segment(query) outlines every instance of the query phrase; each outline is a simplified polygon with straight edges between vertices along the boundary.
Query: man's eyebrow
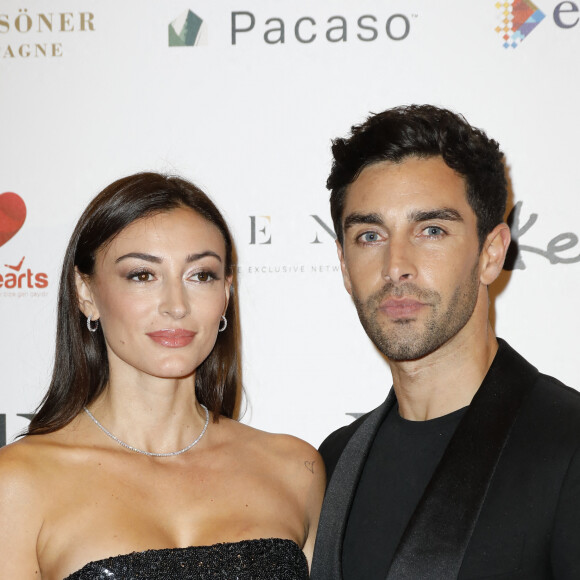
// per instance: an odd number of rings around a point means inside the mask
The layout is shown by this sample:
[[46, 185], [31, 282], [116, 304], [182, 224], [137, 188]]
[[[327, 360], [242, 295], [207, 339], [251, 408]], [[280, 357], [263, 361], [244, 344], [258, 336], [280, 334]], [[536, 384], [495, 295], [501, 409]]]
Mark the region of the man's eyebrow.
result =
[[439, 209], [427, 210], [418, 210], [412, 211], [409, 215], [409, 221], [414, 223], [435, 220], [455, 221], [462, 222], [464, 221], [461, 215], [457, 210], [450, 208], [437, 208]]
[[351, 227], [358, 224], [381, 225], [385, 224], [382, 218], [379, 213], [368, 213], [366, 214], [355, 212], [348, 215], [345, 220], [343, 227], [345, 231]]
[[[118, 263], [126, 259], [133, 258], [155, 263], [162, 263], [163, 259], [157, 256], [145, 253], [135, 252], [131, 252], [116, 259], [115, 263]], [[210, 256], [216, 258], [220, 262], [222, 262], [222, 258], [215, 252], [209, 250], [207, 251], [193, 254], [189, 254], [186, 258], [186, 263], [189, 263], [197, 261], [205, 257]]]
[[[415, 210], [409, 213], [408, 220], [412, 223], [418, 223], [431, 220], [440, 220], [464, 222], [463, 218], [459, 212], [452, 208], [440, 208], [431, 210]], [[357, 224], [384, 225], [384, 221], [379, 213], [365, 213], [353, 212], [346, 217], [344, 224], [344, 231]]]

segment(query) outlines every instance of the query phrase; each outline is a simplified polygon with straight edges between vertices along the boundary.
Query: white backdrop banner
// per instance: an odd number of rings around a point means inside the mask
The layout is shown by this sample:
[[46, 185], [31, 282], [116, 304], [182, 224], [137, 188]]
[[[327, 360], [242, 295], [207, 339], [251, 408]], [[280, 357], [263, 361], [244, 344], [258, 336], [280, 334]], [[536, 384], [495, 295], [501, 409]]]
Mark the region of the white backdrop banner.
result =
[[383, 401], [391, 384], [388, 368], [362, 331], [350, 299], [343, 289], [331, 226], [325, 182], [331, 164], [330, 141], [372, 113], [400, 104], [430, 103], [456, 110], [499, 142], [506, 154], [510, 183], [509, 219], [517, 245], [493, 295], [492, 313], [496, 331], [539, 368], [578, 389], [580, 373], [577, 363], [580, 277], [579, 200], [580, 5], [578, 1], [461, 0], [317, 0], [223, 0], [54, 0], [50, 2], [2, 0], [0, 11], [0, 346], [1, 357], [0, 446], [23, 429], [47, 386], [52, 365], [58, 276], [65, 247], [79, 214], [94, 195], [113, 180], [137, 171], [154, 170], [183, 175], [204, 189], [222, 209], [234, 232], [238, 249], [246, 398], [244, 421], [261, 429], [295, 434], [318, 446], [327, 433]]

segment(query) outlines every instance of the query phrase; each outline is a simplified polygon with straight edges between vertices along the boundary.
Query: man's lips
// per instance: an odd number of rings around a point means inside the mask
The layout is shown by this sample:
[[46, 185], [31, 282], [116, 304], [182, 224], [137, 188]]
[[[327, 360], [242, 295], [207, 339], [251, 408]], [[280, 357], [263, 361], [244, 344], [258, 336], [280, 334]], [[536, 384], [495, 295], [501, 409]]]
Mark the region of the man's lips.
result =
[[184, 347], [191, 343], [196, 333], [194, 332], [183, 329], [164, 329], [156, 331], [147, 334], [151, 339], [157, 343], [167, 347], [174, 348]]
[[386, 313], [391, 318], [409, 318], [415, 316], [426, 304], [415, 299], [409, 298], [402, 298], [398, 299], [394, 298], [389, 298], [381, 303], [380, 310]]

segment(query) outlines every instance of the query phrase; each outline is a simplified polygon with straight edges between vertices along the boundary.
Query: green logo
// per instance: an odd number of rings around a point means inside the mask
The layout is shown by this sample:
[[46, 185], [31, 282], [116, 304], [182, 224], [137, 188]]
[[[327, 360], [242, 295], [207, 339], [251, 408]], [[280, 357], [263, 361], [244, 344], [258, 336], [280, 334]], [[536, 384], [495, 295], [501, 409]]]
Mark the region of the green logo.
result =
[[170, 47], [181, 46], [193, 46], [202, 44], [206, 44], [205, 26], [203, 21], [200, 17], [190, 10], [186, 11], [170, 23], [168, 29], [168, 41]]

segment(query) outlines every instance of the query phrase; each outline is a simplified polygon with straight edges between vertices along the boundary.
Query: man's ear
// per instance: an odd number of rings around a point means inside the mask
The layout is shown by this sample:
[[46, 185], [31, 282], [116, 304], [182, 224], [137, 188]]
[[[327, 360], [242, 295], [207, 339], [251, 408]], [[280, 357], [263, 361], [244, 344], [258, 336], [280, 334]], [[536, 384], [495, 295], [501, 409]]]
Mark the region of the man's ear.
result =
[[487, 236], [481, 253], [480, 262], [480, 282], [487, 286], [494, 282], [500, 274], [502, 270], [507, 252], [511, 241], [511, 236], [509, 226], [504, 223], [500, 223]]
[[98, 309], [95, 303], [89, 282], [88, 276], [81, 274], [75, 266], [75, 282], [78, 300], [78, 305], [80, 310], [86, 317], [90, 316], [93, 321], [98, 320], [100, 316]]
[[346, 267], [343, 248], [337, 238], [336, 243], [338, 256], [340, 263], [344, 286], [348, 293], [352, 296], [352, 287], [349, 275]]

